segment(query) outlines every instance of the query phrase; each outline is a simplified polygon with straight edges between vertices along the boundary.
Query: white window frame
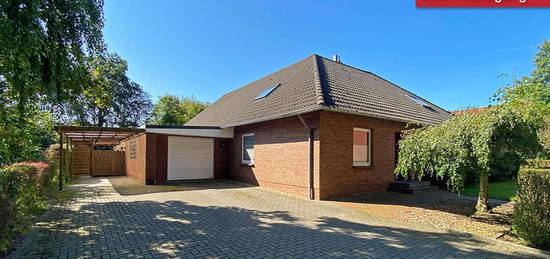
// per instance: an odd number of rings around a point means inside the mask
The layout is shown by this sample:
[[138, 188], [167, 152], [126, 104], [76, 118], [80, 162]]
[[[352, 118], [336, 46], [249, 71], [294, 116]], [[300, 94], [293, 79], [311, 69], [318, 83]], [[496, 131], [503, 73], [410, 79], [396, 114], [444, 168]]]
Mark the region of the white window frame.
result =
[[253, 133], [249, 133], [247, 134], [243, 134], [241, 137], [241, 160], [243, 164], [252, 164], [254, 163], [254, 159], [250, 160], [244, 160], [244, 153], [246, 149], [245, 150], [244, 141], [245, 137], [252, 136], [254, 136], [254, 145], [253, 150], [255, 146], [255, 134]]
[[[355, 128], [354, 126], [353, 131], [356, 131], [367, 132], [368, 134], [367, 156], [368, 162], [360, 161], [353, 161], [353, 166], [371, 166], [372, 162], [372, 133], [371, 129], [359, 128]], [[352, 135], [352, 146], [353, 144], [353, 133]], [[352, 160], [353, 158], [353, 148], [352, 150]]]

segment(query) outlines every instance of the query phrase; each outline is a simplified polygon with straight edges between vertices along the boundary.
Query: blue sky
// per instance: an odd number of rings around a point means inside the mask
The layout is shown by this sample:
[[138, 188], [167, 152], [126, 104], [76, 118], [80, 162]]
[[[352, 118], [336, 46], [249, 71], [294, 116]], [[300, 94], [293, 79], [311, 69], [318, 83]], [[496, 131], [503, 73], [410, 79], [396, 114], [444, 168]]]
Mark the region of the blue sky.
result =
[[194, 96], [199, 100], [212, 102], [224, 94], [300, 60], [314, 53], [330, 58], [333, 54], [339, 54], [343, 63], [373, 72], [449, 110], [485, 105], [496, 90], [511, 81], [511, 77], [505, 78], [499, 77], [502, 73], [528, 75], [533, 67], [532, 62], [537, 46], [550, 37], [550, 9], [436, 9], [415, 9], [414, 0], [377, 1], [330, 1], [326, 0], [308, 1], [184, 1], [178, 0], [164, 1], [110, 0], [105, 2], [105, 38], [110, 51], [117, 53], [129, 62], [129, 76], [144, 87], [154, 99], [166, 93], [182, 96]]

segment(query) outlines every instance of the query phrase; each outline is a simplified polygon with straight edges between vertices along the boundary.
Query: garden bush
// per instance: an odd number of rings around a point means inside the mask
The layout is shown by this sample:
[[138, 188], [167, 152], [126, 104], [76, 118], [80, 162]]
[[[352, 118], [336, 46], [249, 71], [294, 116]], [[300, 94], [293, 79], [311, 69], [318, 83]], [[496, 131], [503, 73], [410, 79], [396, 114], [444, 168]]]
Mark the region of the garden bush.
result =
[[519, 173], [518, 180], [517, 203], [514, 210], [513, 229], [516, 234], [531, 246], [544, 249], [550, 249], [550, 169], [532, 168], [522, 168]]
[[527, 160], [528, 166], [526, 167], [533, 168], [541, 168], [550, 169], [550, 160], [543, 160], [537, 159], [533, 159], [531, 160]]
[[45, 190], [46, 186], [44, 181], [47, 181], [45, 174], [47, 170], [47, 164], [43, 162], [29, 162], [27, 163], [20, 163], [8, 166], [0, 169], [0, 254], [7, 249], [12, 236], [14, 233], [18, 232], [30, 222], [30, 216], [37, 213], [40, 209], [44, 208], [44, 200], [40, 193]]
[[[31, 161], [18, 163], [3, 167], [0, 167], [0, 258], [5, 253], [11, 240], [15, 234], [24, 230], [31, 223], [32, 217], [45, 209], [47, 200], [56, 199], [58, 194], [59, 144], [53, 144], [45, 150], [42, 155], [45, 161]], [[66, 177], [63, 179], [70, 179]]]

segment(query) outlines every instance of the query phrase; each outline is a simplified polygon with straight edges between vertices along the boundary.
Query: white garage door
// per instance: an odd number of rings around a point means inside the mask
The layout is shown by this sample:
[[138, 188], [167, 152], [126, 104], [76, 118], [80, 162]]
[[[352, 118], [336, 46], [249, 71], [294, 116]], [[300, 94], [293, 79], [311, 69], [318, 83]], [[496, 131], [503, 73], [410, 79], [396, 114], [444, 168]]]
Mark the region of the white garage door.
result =
[[169, 180], [205, 179], [213, 178], [214, 158], [214, 146], [213, 139], [205, 138], [200, 138], [178, 137], [168, 136], [168, 162], [167, 169], [168, 173], [167, 178]]

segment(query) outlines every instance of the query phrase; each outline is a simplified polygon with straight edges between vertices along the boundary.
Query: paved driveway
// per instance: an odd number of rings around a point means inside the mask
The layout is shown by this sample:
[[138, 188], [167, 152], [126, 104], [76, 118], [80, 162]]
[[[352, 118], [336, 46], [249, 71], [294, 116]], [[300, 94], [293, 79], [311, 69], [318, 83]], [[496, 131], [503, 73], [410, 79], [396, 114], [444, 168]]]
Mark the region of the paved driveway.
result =
[[45, 257], [114, 257], [177, 257], [282, 258], [308, 257], [317, 258], [333, 256], [346, 257], [425, 257], [429, 258], [452, 257], [497, 257], [516, 256], [520, 257], [545, 256], [541, 251], [461, 233], [444, 232], [423, 226], [409, 225], [370, 216], [325, 202], [311, 201], [292, 197], [259, 188], [233, 183], [215, 183], [213, 189], [197, 189], [123, 196], [114, 191], [109, 181], [104, 178], [88, 178], [71, 187], [79, 190], [80, 195], [72, 201], [49, 212], [25, 236], [12, 257]]

